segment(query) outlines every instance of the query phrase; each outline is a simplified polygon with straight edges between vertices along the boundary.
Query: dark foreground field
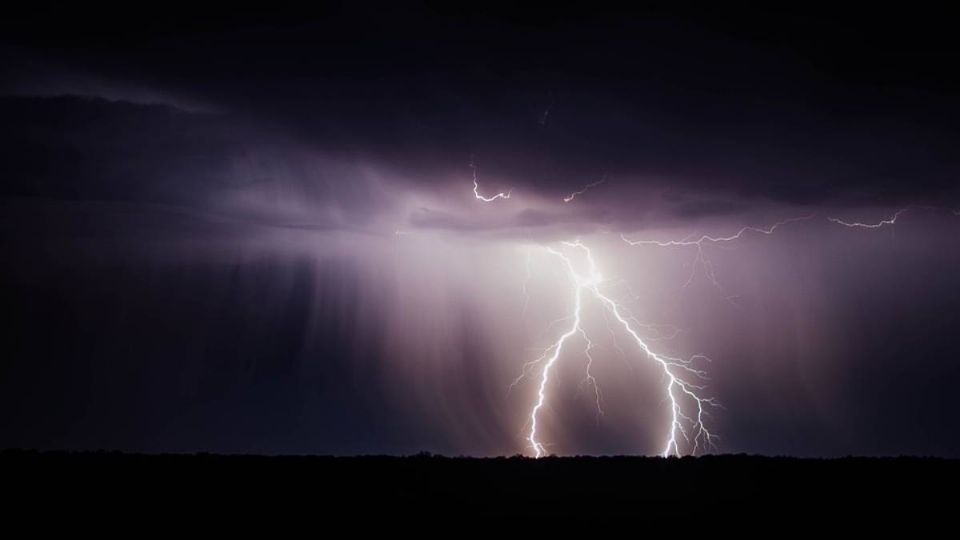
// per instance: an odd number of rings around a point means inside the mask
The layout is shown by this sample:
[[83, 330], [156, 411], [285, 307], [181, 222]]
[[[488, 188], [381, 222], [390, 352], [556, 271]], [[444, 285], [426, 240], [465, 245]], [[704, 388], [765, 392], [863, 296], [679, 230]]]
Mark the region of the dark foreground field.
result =
[[0, 451], [0, 471], [8, 515], [38, 512], [48, 515], [70, 513], [166, 519], [183, 515], [224, 516], [232, 520], [271, 515], [328, 520], [360, 515], [369, 520], [379, 516], [396, 515], [449, 518], [465, 515], [513, 515], [523, 517], [551, 514], [567, 519], [603, 515], [633, 516], [648, 521], [681, 517], [788, 516], [802, 520], [827, 516], [860, 517], [874, 522], [891, 519], [950, 520], [956, 508], [960, 461], [918, 458], [817, 460], [731, 456], [672, 459], [624, 457], [598, 458], [512, 458], [482, 459], [423, 456], [405, 457], [275, 457], [208, 455], [142, 455], [102, 452], [80, 453]]

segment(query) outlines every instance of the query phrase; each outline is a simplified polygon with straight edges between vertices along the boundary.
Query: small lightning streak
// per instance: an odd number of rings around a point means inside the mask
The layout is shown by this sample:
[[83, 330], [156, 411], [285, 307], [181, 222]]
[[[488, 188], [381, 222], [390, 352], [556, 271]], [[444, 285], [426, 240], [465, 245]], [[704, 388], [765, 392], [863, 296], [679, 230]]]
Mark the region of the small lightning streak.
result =
[[779, 228], [788, 224], [805, 220], [811, 219], [813, 215], [804, 216], [783, 220], [764, 228], [750, 226], [744, 227], [734, 234], [727, 236], [717, 236], [703, 235], [696, 239], [689, 239], [665, 241], [643, 240], [629, 240], [622, 234], [621, 238], [630, 245], [653, 245], [661, 247], [682, 246], [702, 246], [704, 242], [717, 243], [730, 242], [738, 239], [748, 232], [753, 232], [766, 235], [771, 235]]
[[521, 318], [525, 317], [529, 304], [529, 300], [528, 283], [531, 277], [531, 270], [530, 266], [531, 258], [530, 253], [528, 250], [525, 254], [525, 275], [521, 285], [521, 289], [524, 299], [523, 307], [521, 313]]
[[597, 412], [597, 420], [599, 424], [600, 417], [604, 414], [601, 403], [602, 399], [598, 383], [592, 373], [592, 369], [594, 361], [591, 351], [595, 346], [584, 330], [580, 328], [581, 337], [586, 341], [586, 346], [584, 350], [584, 354], [587, 359], [585, 376], [583, 383], [590, 385], [594, 392]]
[[830, 217], [827, 218], [829, 221], [850, 228], [857, 228], [878, 229], [887, 226], [895, 225], [897, 220], [901, 215], [909, 210], [909, 208], [902, 208], [894, 213], [890, 218], [882, 220], [876, 223], [848, 222], [838, 218]]
[[472, 162], [470, 166], [473, 171], [473, 192], [476, 199], [487, 203], [492, 202], [498, 199], [511, 199], [512, 189], [506, 192], [501, 192], [489, 197], [483, 195], [479, 192], [478, 171], [478, 167], [474, 164]]
[[573, 201], [576, 197], [583, 194], [587, 191], [602, 184], [607, 180], [605, 176], [597, 181], [587, 184], [579, 190], [571, 193], [562, 199], [564, 203], [569, 203]]
[[663, 393], [670, 404], [671, 418], [670, 428], [661, 456], [681, 455], [681, 437], [692, 453], [712, 448], [717, 438], [706, 426], [707, 406], [718, 406], [713, 398], [701, 397], [700, 393], [705, 387], [690, 380], [706, 380], [706, 373], [694, 365], [697, 360], [710, 360], [700, 354], [685, 360], [655, 353], [630, 322], [632, 318], [624, 314], [624, 308], [618, 303], [600, 290], [603, 279], [590, 249], [579, 241], [563, 243], [565, 247], [581, 250], [586, 258], [588, 270], [585, 274], [578, 272], [571, 258], [561, 251], [550, 248], [546, 250], [564, 261], [574, 287], [574, 300], [573, 323], [540, 357], [524, 366], [524, 371], [538, 363], [543, 363], [538, 389], [536, 403], [530, 412], [528, 440], [538, 458], [546, 453], [545, 447], [538, 437], [538, 417], [547, 400], [547, 390], [551, 372], [559, 359], [564, 346], [570, 338], [579, 332], [586, 342], [587, 368], [587, 379], [595, 390], [598, 410], [602, 414], [599, 388], [591, 372], [593, 357], [589, 354], [593, 344], [581, 326], [581, 320], [584, 292], [597, 300], [613, 317], [647, 357], [655, 362], [661, 369], [666, 381]]
[[621, 233], [621, 239], [632, 246], [681, 247], [695, 247], [697, 251], [692, 267], [691, 273], [683, 286], [684, 288], [692, 282], [697, 273], [698, 268], [702, 268], [705, 276], [716, 286], [720, 286], [714, 272], [713, 264], [705, 254], [703, 248], [705, 244], [721, 244], [738, 240], [748, 233], [767, 235], [773, 235], [779, 228], [792, 223], [811, 219], [815, 216], [811, 214], [783, 220], [766, 227], [745, 226], [735, 233], [727, 236], [720, 236], [702, 235], [698, 237], [689, 237], [679, 240], [658, 241], [654, 240], [631, 240]]
[[539, 125], [546, 127], [548, 120], [551, 110], [554, 106], [555, 100], [551, 98], [550, 102], [544, 110], [539, 120]]

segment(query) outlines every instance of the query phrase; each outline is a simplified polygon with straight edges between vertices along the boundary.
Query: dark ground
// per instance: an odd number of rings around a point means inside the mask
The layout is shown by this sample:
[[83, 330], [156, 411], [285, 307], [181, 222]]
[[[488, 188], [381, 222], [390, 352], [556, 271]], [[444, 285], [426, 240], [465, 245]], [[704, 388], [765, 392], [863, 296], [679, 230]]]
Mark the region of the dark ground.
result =
[[140, 523], [201, 517], [205, 520], [228, 519], [235, 526], [251, 519], [339, 521], [357, 516], [382, 526], [376, 517], [395, 516], [424, 520], [496, 515], [569, 519], [612, 516], [669, 523], [675, 518], [710, 520], [769, 519], [788, 519], [800, 526], [813, 520], [842, 518], [875, 525], [895, 521], [928, 524], [953, 518], [960, 461], [922, 458], [851, 458], [826, 460], [730, 456], [672, 459], [630, 457], [525, 458], [473, 459], [429, 456], [397, 457], [278, 457], [214, 455], [141, 455], [105, 452], [76, 453], [13, 451], [0, 452], [0, 472], [8, 516], [71, 516], [75, 519], [135, 519]]

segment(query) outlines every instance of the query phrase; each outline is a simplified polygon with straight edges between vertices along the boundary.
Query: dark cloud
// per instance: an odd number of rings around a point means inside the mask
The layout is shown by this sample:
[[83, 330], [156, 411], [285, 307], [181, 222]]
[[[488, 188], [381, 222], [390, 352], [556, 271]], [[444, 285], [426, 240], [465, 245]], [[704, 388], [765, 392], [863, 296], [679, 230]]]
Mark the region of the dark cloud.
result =
[[743, 203], [724, 201], [706, 201], [694, 201], [681, 203], [673, 207], [673, 212], [680, 217], [693, 218], [708, 216], [714, 216], [735, 215], [744, 212], [745, 207]]
[[7, 127], [0, 139], [6, 152], [3, 195], [9, 197], [43, 197], [63, 199], [138, 200], [146, 202], [191, 204], [204, 201], [212, 190], [239, 180], [227, 176], [233, 154], [241, 153], [250, 141], [221, 118], [211, 115], [190, 113], [163, 105], [142, 105], [82, 97], [35, 98], [26, 97], [0, 97], [0, 117]]
[[[359, 11], [338, 7], [320, 9], [315, 18], [284, 15], [269, 17], [201, 11], [192, 25], [133, 17], [120, 33], [102, 37], [95, 18], [61, 28], [45, 14], [22, 15], [41, 34], [21, 31], [30, 24], [11, 24], [12, 57], [34, 57], [67, 70], [66, 80], [82, 73], [121, 86], [149, 88], [159, 94], [185, 96], [231, 114], [231, 120], [264, 125], [328, 154], [358, 156], [429, 184], [443, 181], [437, 170], [463, 169], [475, 155], [485, 174], [551, 197], [565, 194], [606, 173], [620, 182], [656, 178], [671, 184], [733, 196], [758, 197], [784, 204], [819, 204], [845, 200], [854, 191], [883, 204], [956, 200], [958, 93], [941, 60], [960, 51], [936, 20], [890, 13], [832, 13], [830, 17], [795, 12], [597, 13], [584, 20], [562, 10], [501, 12], [494, 8], [454, 14], [426, 5], [411, 10]], [[8, 74], [27, 82], [29, 71]], [[65, 47], [67, 43], [88, 43], [87, 48]], [[539, 122], [549, 108], [550, 123]]]

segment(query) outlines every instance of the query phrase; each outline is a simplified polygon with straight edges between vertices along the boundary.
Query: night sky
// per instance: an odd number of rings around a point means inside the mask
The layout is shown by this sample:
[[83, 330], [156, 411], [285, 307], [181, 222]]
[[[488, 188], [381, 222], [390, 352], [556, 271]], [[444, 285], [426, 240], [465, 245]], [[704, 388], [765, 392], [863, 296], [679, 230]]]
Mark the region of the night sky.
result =
[[[960, 39], [948, 14], [929, 10], [771, 11], [712, 8], [700, 11], [594, 11], [483, 2], [456, 7], [431, 3], [217, 11], [174, 2], [161, 6], [16, 8], [0, 22], [0, 302], [4, 322], [0, 365], [0, 447], [264, 453], [534, 455], [527, 435], [544, 362], [529, 365], [571, 326], [576, 278], [589, 263], [569, 241], [589, 246], [602, 276], [598, 289], [615, 300], [656, 354], [695, 359], [703, 395], [717, 399], [707, 419], [719, 452], [809, 456], [912, 454], [960, 457], [953, 385], [960, 382], [960, 75]], [[583, 304], [583, 324], [557, 356], [538, 423], [545, 451], [560, 454], [659, 454], [671, 421], [664, 376], [595, 298]], [[753, 226], [735, 240], [689, 245], [698, 238], [726, 238]]]

